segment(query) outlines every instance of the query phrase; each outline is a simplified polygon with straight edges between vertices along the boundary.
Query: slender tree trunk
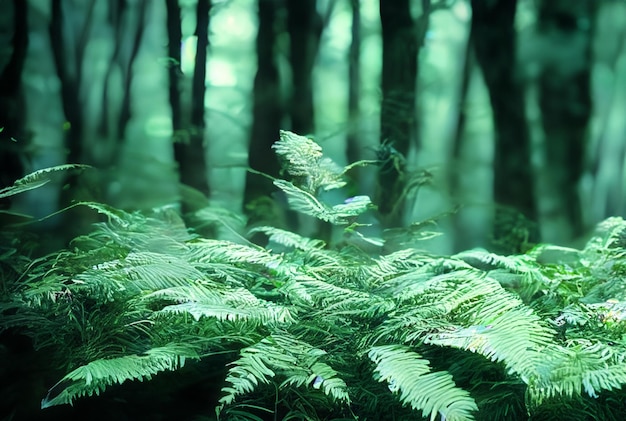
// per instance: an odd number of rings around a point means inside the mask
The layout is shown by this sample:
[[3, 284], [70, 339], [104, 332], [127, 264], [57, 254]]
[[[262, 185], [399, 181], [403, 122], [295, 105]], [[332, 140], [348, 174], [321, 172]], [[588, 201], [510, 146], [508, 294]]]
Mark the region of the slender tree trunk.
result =
[[208, 41], [208, 30], [211, 4], [210, 0], [198, 0], [197, 9], [197, 24], [195, 33], [197, 37], [197, 47], [192, 85], [191, 130], [186, 167], [181, 168], [181, 181], [199, 190], [208, 196], [210, 194], [204, 144], [205, 112], [205, 98], [206, 88], [205, 84]]
[[181, 23], [181, 11], [177, 0], [166, 0], [167, 12], [168, 40], [169, 38], [168, 55], [170, 60], [169, 75], [169, 95], [172, 117], [172, 124], [174, 135], [174, 157], [178, 164], [181, 183], [193, 187], [206, 195], [210, 194], [209, 189], [204, 143], [204, 107], [206, 68], [208, 41], [209, 16], [211, 4], [210, 0], [197, 0], [196, 27], [197, 47], [194, 72], [191, 84], [192, 91], [190, 119], [185, 119], [183, 112], [183, 105], [181, 99], [181, 92], [182, 84], [186, 82], [181, 70], [181, 53], [180, 48], [182, 40]]
[[[462, 157], [462, 150], [465, 132], [468, 119], [467, 112], [467, 99], [469, 91], [472, 71], [475, 65], [475, 61], [472, 52], [473, 45], [472, 32], [470, 31], [466, 47], [460, 91], [459, 100], [460, 105], [456, 131], [452, 151], [452, 164], [448, 172], [448, 177], [451, 193], [451, 197], [457, 198], [462, 194], [461, 190], [461, 179], [462, 175], [459, 170]], [[454, 216], [454, 250], [461, 251], [477, 245], [471, 243], [473, 240], [467, 232], [468, 224], [461, 220], [461, 211]], [[455, 203], [460, 206], [463, 203]]]
[[349, 73], [348, 112], [349, 130], [347, 140], [347, 149], [346, 151], [348, 162], [355, 162], [362, 158], [359, 152], [358, 131], [360, 116], [360, 68], [361, 46], [361, 19], [360, 0], [351, 0], [352, 14], [351, 44], [349, 54]]
[[[61, 0], [51, 0], [51, 20], [49, 30], [54, 62], [61, 86], [61, 97], [63, 110], [66, 120], [66, 147], [68, 151], [67, 161], [71, 163], [84, 162], [83, 143], [83, 135], [84, 121], [80, 98], [80, 93], [83, 73], [82, 66], [85, 51], [89, 38], [92, 22], [95, 0], [89, 2], [85, 19], [79, 32], [75, 37], [76, 41], [74, 45], [67, 42], [63, 34], [64, 26], [64, 13]], [[74, 49], [73, 54], [69, 54], [68, 49]]]
[[[516, 55], [515, 51], [516, 37], [514, 21], [518, 0], [472, 0], [472, 22], [471, 31], [475, 55], [480, 66], [489, 92], [495, 130], [494, 180], [494, 199], [497, 206], [495, 230], [512, 230], [511, 221], [512, 212], [519, 212], [532, 221], [536, 221], [537, 214], [532, 175], [530, 138], [525, 115], [524, 89], [516, 76]], [[534, 240], [535, 235], [522, 241]], [[502, 234], [495, 231], [494, 236], [498, 237]]]
[[181, 64], [181, 46], [182, 40], [181, 17], [181, 11], [177, 0], [166, 0], [167, 16], [168, 48], [167, 48], [169, 64], [168, 68], [169, 90], [169, 101], [171, 109], [172, 127], [174, 135], [174, 156], [176, 163], [184, 162], [184, 144], [178, 141], [177, 137], [183, 129], [184, 125], [182, 115], [180, 92], [180, 87], [182, 75]]
[[588, 123], [591, 115], [592, 103], [590, 90], [592, 29], [597, 3], [591, 0], [580, 0], [574, 3], [560, 0], [541, 1], [539, 11], [539, 29], [549, 39], [554, 39], [548, 47], [566, 49], [571, 53], [559, 60], [549, 58], [542, 70], [539, 80], [539, 102], [546, 142], [546, 159], [556, 198], [556, 208], [551, 211], [555, 214], [565, 216], [571, 230], [570, 237], [576, 237], [583, 234], [583, 227], [578, 186], [583, 170]]
[[[253, 95], [253, 121], [248, 152], [248, 158], [250, 169], [275, 177], [279, 176], [279, 166], [278, 161], [271, 148], [272, 144], [278, 140], [283, 109], [280, 90], [279, 72], [276, 62], [276, 32], [275, 28], [279, 4], [274, 0], [258, 0], [258, 11], [259, 25], [256, 43], [257, 55], [257, 70], [254, 82]], [[245, 209], [252, 219], [263, 219], [261, 208], [253, 209], [261, 198], [270, 196], [275, 189], [271, 181], [258, 174], [247, 172], [244, 199]]]
[[316, 0], [287, 0], [287, 28], [290, 38], [290, 61], [292, 72], [292, 91], [290, 106], [288, 111], [291, 116], [291, 127], [294, 132], [303, 135], [311, 134], [314, 130], [314, 114], [312, 80], [312, 72], [318, 50], [322, 27], [321, 19], [316, 9]]
[[[92, 159], [104, 166], [110, 166], [118, 161], [125, 136], [125, 130], [131, 118], [131, 98], [133, 75], [133, 64], [139, 51], [142, 41], [146, 23], [145, 21], [148, 4], [148, 0], [140, 0], [130, 8], [127, 0], [109, 2], [109, 15], [108, 22], [115, 36], [114, 49], [107, 68], [104, 78], [101, 103], [100, 118], [97, 131], [101, 142], [106, 142], [107, 152]], [[122, 77], [122, 98], [119, 103], [109, 96], [112, 75], [115, 68], [120, 68]], [[128, 22], [132, 20], [135, 24], [131, 26]]]
[[[116, 139], [119, 151], [119, 147], [123, 141], [126, 127], [131, 118], [131, 112], [130, 108], [131, 102], [131, 87], [133, 79], [133, 74], [132, 67], [141, 46], [145, 24], [146, 11], [148, 2], [145, 0], [140, 0], [136, 6], [138, 16], [131, 43], [130, 50], [122, 65], [123, 69], [124, 81], [123, 95], [116, 133]], [[118, 158], [116, 153], [115, 158]]]
[[[22, 93], [21, 78], [28, 45], [28, 20], [27, 12], [28, 6], [25, 1], [14, 0], [12, 7], [13, 26], [12, 51], [8, 62], [0, 74], [0, 126], [2, 130], [0, 134], [0, 188], [8, 186], [23, 175], [24, 169], [22, 163], [25, 145], [29, 142], [24, 129], [25, 108]], [[8, 208], [10, 204], [9, 198], [0, 199], [0, 209]]]
[[379, 157], [382, 161], [379, 171], [377, 202], [383, 225], [388, 227], [402, 225], [404, 217], [404, 162], [403, 157], [407, 154], [412, 143], [417, 144], [416, 100], [417, 66], [418, 51], [423, 42], [430, 12], [430, 0], [422, 0], [422, 16], [415, 22], [411, 16], [410, 0], [380, 0], [380, 11], [382, 30], [383, 53], [381, 86], [382, 90], [381, 119], [381, 153]]

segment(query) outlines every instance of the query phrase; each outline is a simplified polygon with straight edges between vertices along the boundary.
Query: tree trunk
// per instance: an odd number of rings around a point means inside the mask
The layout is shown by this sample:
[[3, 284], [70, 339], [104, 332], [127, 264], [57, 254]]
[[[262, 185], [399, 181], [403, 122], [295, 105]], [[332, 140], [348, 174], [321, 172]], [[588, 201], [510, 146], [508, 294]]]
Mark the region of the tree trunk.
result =
[[[259, 26], [256, 43], [257, 55], [257, 70], [254, 82], [253, 95], [253, 121], [248, 152], [248, 160], [250, 168], [261, 173], [275, 177], [279, 176], [279, 163], [271, 147], [274, 142], [278, 140], [283, 109], [280, 90], [279, 72], [276, 62], [276, 35], [275, 24], [279, 6], [275, 0], [259, 0], [258, 7]], [[252, 222], [270, 215], [263, 215], [264, 211], [258, 205], [258, 201], [270, 196], [275, 189], [271, 181], [259, 174], [247, 172], [244, 199], [245, 212], [250, 216]]]
[[[481, 68], [488, 89], [492, 108], [495, 133], [494, 178], [494, 198], [497, 208], [496, 215], [495, 236], [499, 238], [501, 229], [512, 231], [520, 219], [515, 216], [517, 211], [531, 221], [536, 221], [537, 214], [532, 175], [530, 138], [525, 116], [524, 90], [516, 75], [516, 55], [515, 51], [516, 37], [514, 19], [518, 0], [472, 0], [472, 15], [471, 36], [477, 61]], [[531, 238], [524, 238], [523, 241], [535, 240], [535, 234], [527, 232]]]
[[186, 82], [181, 69], [181, 54], [180, 47], [182, 42], [181, 21], [181, 11], [177, 0], [166, 0], [167, 12], [168, 40], [169, 38], [168, 55], [170, 60], [169, 73], [169, 98], [172, 116], [172, 125], [174, 136], [174, 157], [178, 165], [181, 183], [194, 188], [206, 195], [210, 194], [209, 189], [204, 143], [204, 106], [206, 67], [208, 40], [209, 15], [211, 4], [209, 0], [197, 0], [196, 26], [197, 46], [194, 71], [192, 82], [191, 114], [190, 119], [186, 119], [183, 112], [183, 104], [181, 100], [181, 92], [182, 84]]
[[361, 19], [360, 0], [351, 0], [352, 14], [351, 42], [349, 54], [349, 74], [348, 113], [349, 132], [347, 138], [347, 147], [346, 154], [349, 163], [355, 162], [361, 159], [358, 138], [358, 131], [360, 115], [360, 68], [361, 46]]
[[419, 46], [424, 36], [428, 19], [430, 4], [429, 0], [423, 0], [423, 14], [417, 23], [411, 18], [410, 0], [380, 0], [380, 13], [382, 29], [382, 41], [383, 53], [381, 86], [382, 90], [381, 119], [381, 147], [379, 157], [382, 162], [379, 170], [377, 202], [383, 225], [388, 227], [401, 225], [403, 221], [404, 171], [405, 171], [403, 158], [408, 153], [411, 142], [417, 142], [416, 105], [417, 59]]
[[583, 171], [587, 130], [592, 108], [592, 103], [590, 91], [592, 28], [597, 6], [594, 0], [581, 0], [574, 3], [560, 0], [541, 1], [539, 11], [539, 29], [548, 40], [547, 48], [567, 50], [568, 54], [548, 57], [542, 69], [539, 80], [539, 103], [542, 115], [542, 122], [545, 135], [546, 157], [549, 178], [555, 192], [554, 207], [550, 210], [552, 214], [564, 216], [571, 231], [567, 237], [576, 237], [583, 234], [583, 229], [578, 184]]
[[203, 192], [207, 197], [210, 193], [204, 143], [204, 133], [205, 123], [204, 118], [206, 85], [205, 87], [209, 20], [211, 4], [210, 0], [198, 0], [197, 7], [197, 24], [196, 28], [197, 46], [192, 84], [191, 125], [190, 141], [185, 167], [181, 168], [181, 181]]
[[[81, 28], [76, 36], [76, 41], [73, 45], [66, 40], [63, 33], [64, 25], [64, 13], [61, 0], [52, 0], [51, 7], [51, 20], [49, 30], [54, 62], [61, 86], [61, 97], [63, 110], [66, 120], [65, 131], [66, 147], [68, 152], [67, 161], [71, 163], [79, 163], [84, 162], [83, 141], [84, 118], [82, 112], [80, 93], [83, 73], [82, 65], [92, 23], [95, 0], [91, 0], [87, 7], [87, 14]], [[70, 176], [70, 185], [74, 184]], [[72, 54], [67, 51], [73, 49]]]
[[312, 79], [312, 72], [318, 50], [322, 27], [321, 19], [316, 9], [316, 0], [287, 0], [287, 28], [290, 38], [290, 61], [292, 72], [292, 92], [290, 106], [288, 111], [291, 116], [291, 130], [301, 135], [311, 134], [314, 130], [314, 113]]
[[[25, 106], [22, 94], [21, 81], [24, 62], [27, 50], [28, 40], [27, 3], [20, 0], [14, 0], [12, 6], [13, 14], [5, 10], [6, 15], [2, 18], [7, 20], [13, 17], [13, 26], [12, 49], [8, 62], [0, 74], [0, 126], [2, 130], [0, 134], [0, 188], [12, 185], [14, 181], [23, 176], [24, 169], [22, 164], [25, 147], [29, 140], [24, 129]], [[0, 209], [8, 208], [10, 204], [9, 198], [2, 198], [0, 202]]]

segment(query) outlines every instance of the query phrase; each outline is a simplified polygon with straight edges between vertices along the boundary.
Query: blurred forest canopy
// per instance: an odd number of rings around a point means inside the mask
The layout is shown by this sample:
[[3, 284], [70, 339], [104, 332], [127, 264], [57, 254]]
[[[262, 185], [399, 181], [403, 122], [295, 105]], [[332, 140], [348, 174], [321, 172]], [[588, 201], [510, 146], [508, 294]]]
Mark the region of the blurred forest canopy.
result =
[[[271, 181], [256, 172], [277, 176], [279, 167], [271, 148], [281, 128], [314, 137], [340, 165], [362, 159], [378, 160], [378, 167], [358, 168], [354, 173], [354, 193], [374, 196], [382, 228], [392, 228], [434, 218], [446, 235], [430, 240], [433, 251], [447, 252], [477, 246], [521, 247], [532, 241], [572, 242], [605, 216], [626, 215], [626, 3], [621, 0], [421, 0], [164, 0], [0, 0], [0, 128], [0, 187], [7, 186], [28, 171], [68, 162], [92, 165], [99, 169], [33, 192], [4, 207], [39, 216], [49, 215], [69, 200], [90, 199], [125, 208], [148, 208], [183, 199], [183, 208], [196, 206], [181, 182], [208, 196], [212, 202], [237, 211], [245, 209], [253, 221], [277, 218], [277, 208], [266, 200], [273, 192]], [[296, 226], [290, 215], [285, 225]]]

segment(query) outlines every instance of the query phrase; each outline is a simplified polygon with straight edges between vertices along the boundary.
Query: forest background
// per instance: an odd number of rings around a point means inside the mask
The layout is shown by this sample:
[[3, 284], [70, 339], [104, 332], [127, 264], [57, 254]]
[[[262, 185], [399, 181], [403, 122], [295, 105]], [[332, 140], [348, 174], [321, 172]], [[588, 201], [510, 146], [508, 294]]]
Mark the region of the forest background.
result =
[[[247, 168], [277, 177], [279, 165], [271, 148], [282, 129], [313, 137], [339, 165], [360, 160], [377, 160], [378, 165], [353, 171], [353, 193], [375, 196], [383, 229], [432, 220], [445, 235], [430, 239], [427, 247], [442, 254], [483, 245], [515, 252], [536, 241], [575, 245], [595, 223], [610, 215], [625, 215], [626, 145], [626, 3], [619, 1], [443, 0], [439, 1], [309, 0], [165, 0], [64, 0], [0, 1], [0, 69], [0, 169], [2, 188], [32, 170], [70, 162], [96, 166], [78, 178], [63, 179], [14, 200], [10, 209], [44, 218], [73, 200], [93, 200], [128, 209], [144, 209], [176, 202], [193, 207], [189, 192], [180, 182], [208, 196], [213, 203], [235, 211], [245, 210], [251, 218], [277, 218], [262, 197], [275, 194], [270, 181]], [[281, 214], [287, 227], [298, 226], [306, 234], [318, 229], [312, 222]], [[47, 228], [67, 230], [67, 219], [46, 219]]]

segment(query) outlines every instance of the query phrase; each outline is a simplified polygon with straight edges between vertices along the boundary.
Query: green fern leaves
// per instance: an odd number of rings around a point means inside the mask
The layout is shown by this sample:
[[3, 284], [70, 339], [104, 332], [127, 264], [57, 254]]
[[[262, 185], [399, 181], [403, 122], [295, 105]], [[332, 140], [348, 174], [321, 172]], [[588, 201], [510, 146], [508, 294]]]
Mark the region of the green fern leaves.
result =
[[220, 400], [222, 406], [230, 404], [240, 395], [251, 393], [261, 384], [268, 384], [278, 377], [282, 380], [278, 389], [286, 388], [291, 386], [300, 387], [306, 386], [314, 390], [319, 390], [336, 401], [346, 403], [350, 401], [346, 384], [329, 365], [320, 360], [327, 353], [322, 350], [288, 335], [278, 334], [263, 339], [258, 343], [241, 350], [240, 357], [232, 366], [225, 381], [230, 384], [222, 389], [225, 394]]
[[368, 356], [376, 365], [375, 371], [378, 375], [379, 381], [387, 383], [389, 390], [393, 393], [399, 393], [401, 402], [409, 404], [412, 408], [422, 410], [423, 417], [429, 417], [432, 421], [439, 415], [444, 419], [452, 421], [474, 420], [473, 412], [477, 411], [478, 407], [468, 392], [457, 387], [449, 373], [441, 372], [432, 372], [429, 366], [429, 362], [405, 346], [393, 345], [375, 346], [369, 351]]
[[[321, 147], [311, 140], [285, 131], [274, 147], [292, 180], [273, 181], [285, 194], [292, 209], [344, 228], [344, 242], [334, 244], [269, 226], [256, 227], [249, 233], [268, 237], [266, 247], [250, 243], [242, 233], [244, 222], [222, 210], [202, 209], [191, 218], [200, 226], [220, 224], [228, 230], [226, 238], [201, 238], [172, 208], [162, 208], [149, 213], [123, 211], [103, 204], [82, 201], [72, 206], [85, 206], [103, 217], [90, 233], [75, 238], [70, 247], [39, 259], [29, 258], [17, 241], [0, 249], [0, 273], [2, 277], [0, 333], [16, 331], [28, 337], [53, 368], [66, 370], [41, 403], [43, 408], [72, 403], [78, 398], [100, 394], [111, 386], [150, 379], [162, 372], [179, 370], [188, 361], [217, 367], [219, 378], [203, 379], [212, 388], [217, 415], [224, 419], [308, 419], [400, 419], [461, 420], [558, 419], [564, 409], [578, 405], [583, 416], [603, 412], [597, 419], [621, 419], [626, 379], [626, 222], [616, 217], [605, 222], [583, 250], [541, 245], [521, 256], [502, 256], [483, 250], [471, 250], [452, 256], [434, 256], [409, 246], [410, 242], [395, 241], [406, 247], [385, 255], [359, 249], [358, 244], [389, 246], [384, 240], [355, 233], [359, 217], [373, 207], [367, 196], [355, 196], [341, 203], [327, 204], [318, 193], [343, 186], [346, 171], [324, 158]], [[49, 179], [45, 170], [1, 192], [0, 197], [26, 191]]]
[[12, 196], [24, 192], [38, 188], [52, 181], [53, 177], [59, 172], [66, 172], [70, 171], [83, 170], [91, 167], [87, 165], [75, 164], [66, 164], [42, 169], [29, 174], [26, 176], [15, 181], [13, 186], [0, 189], [0, 198]]
[[115, 384], [121, 384], [128, 380], [149, 380], [151, 376], [165, 370], [175, 370], [185, 365], [186, 359], [199, 359], [198, 353], [191, 346], [184, 344], [170, 344], [166, 346], [148, 349], [143, 355], [129, 355], [115, 358], [95, 360], [70, 372], [48, 391], [48, 395], [42, 400], [42, 409], [55, 405], [71, 403], [77, 398], [84, 396], [98, 395], [108, 386]]

